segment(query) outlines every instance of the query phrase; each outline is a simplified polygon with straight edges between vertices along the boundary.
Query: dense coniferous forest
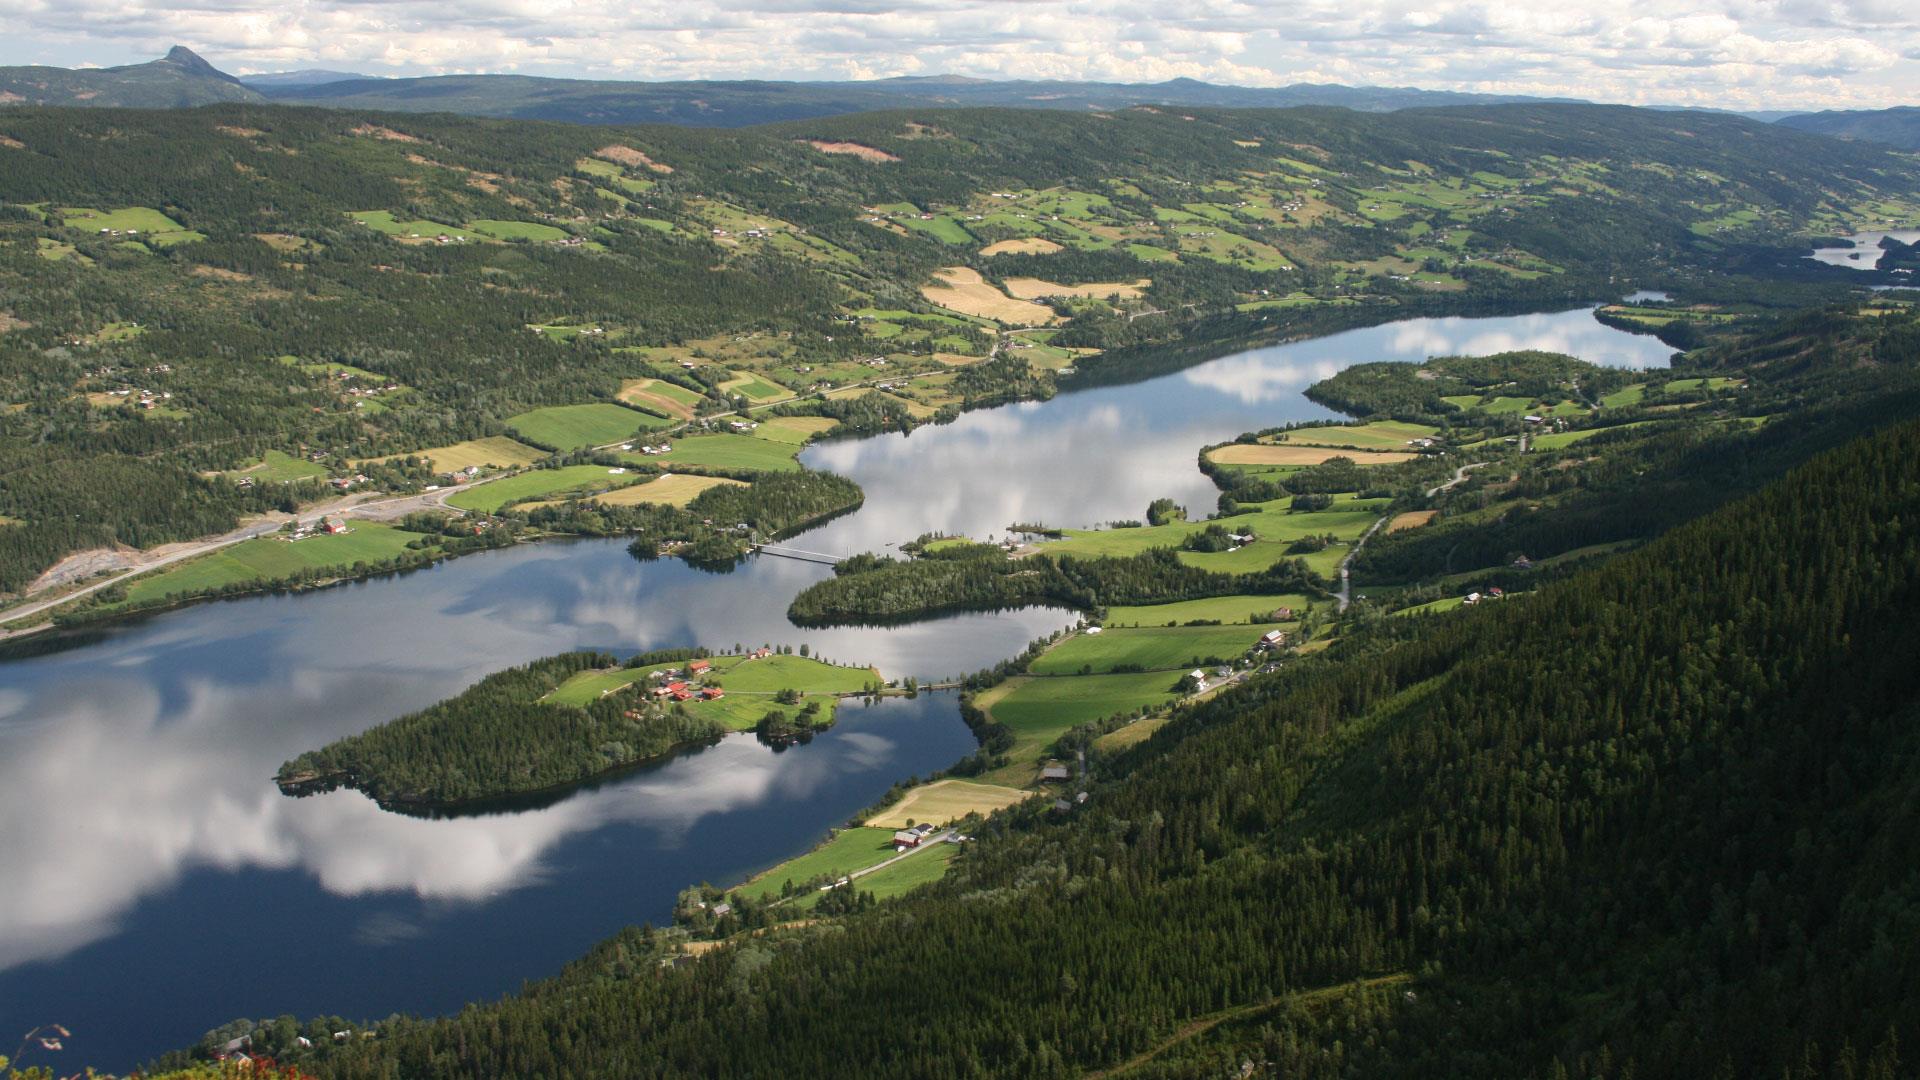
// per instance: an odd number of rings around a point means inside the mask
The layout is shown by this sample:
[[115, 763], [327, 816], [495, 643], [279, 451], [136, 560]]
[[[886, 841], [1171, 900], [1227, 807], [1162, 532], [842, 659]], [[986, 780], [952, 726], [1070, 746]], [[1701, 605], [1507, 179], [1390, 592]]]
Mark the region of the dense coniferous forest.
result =
[[1063, 816], [1032, 809], [997, 818], [944, 882], [894, 904], [727, 948], [688, 968], [660, 969], [647, 932], [632, 932], [527, 993], [441, 1021], [388, 1020], [377, 1040], [321, 1050], [309, 1065], [328, 1076], [793, 1075], [1061, 1075], [1134, 1060], [1142, 1075], [1212, 1075], [1250, 1060], [1279, 1075], [1897, 1076], [1916, 1031], [1915, 911], [1916, 657], [1920, 426], [1909, 422], [1827, 453], [1756, 494], [1533, 597], [1440, 621], [1392, 620], [1357, 630], [1326, 653], [1183, 712], [1145, 744], [1102, 763], [1091, 800]]
[[836, 577], [813, 584], [798, 594], [789, 606], [788, 616], [799, 625], [881, 624], [953, 611], [1006, 609], [1036, 604], [1053, 604], [1086, 610], [1113, 604], [1155, 604], [1241, 593], [1280, 593], [1318, 589], [1322, 586], [1306, 568], [1285, 563], [1255, 574], [1222, 574], [1184, 565], [1171, 550], [1158, 550], [1131, 557], [1010, 559], [1001, 548], [986, 543], [942, 547], [909, 561], [870, 558], [842, 564]]
[[387, 807], [432, 809], [480, 799], [537, 792], [569, 785], [725, 733], [725, 724], [648, 704], [635, 692], [610, 696], [579, 707], [540, 701], [574, 673], [618, 665], [614, 656], [575, 651], [491, 675], [456, 697], [299, 756], [280, 767], [279, 782], [294, 791], [342, 785], [357, 788]]

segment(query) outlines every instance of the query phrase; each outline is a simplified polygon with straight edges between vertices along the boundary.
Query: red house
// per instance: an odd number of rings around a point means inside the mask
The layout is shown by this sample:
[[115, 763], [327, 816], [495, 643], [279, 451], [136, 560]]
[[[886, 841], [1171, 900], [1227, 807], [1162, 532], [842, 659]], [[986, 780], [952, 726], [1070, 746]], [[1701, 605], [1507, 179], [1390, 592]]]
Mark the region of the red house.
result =
[[702, 659], [692, 660], [686, 667], [690, 675], [697, 676], [707, 673], [711, 667], [709, 661]]
[[724, 691], [719, 687], [706, 687], [701, 692], [702, 698], [706, 700], [717, 700], [724, 697]]

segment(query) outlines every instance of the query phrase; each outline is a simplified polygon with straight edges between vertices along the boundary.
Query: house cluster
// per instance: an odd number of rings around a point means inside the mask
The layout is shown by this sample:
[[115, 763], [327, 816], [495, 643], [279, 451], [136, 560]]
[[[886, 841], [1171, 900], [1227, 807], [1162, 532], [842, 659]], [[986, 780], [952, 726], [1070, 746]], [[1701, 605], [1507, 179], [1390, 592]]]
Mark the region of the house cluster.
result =
[[126, 398], [136, 401], [139, 407], [145, 410], [151, 410], [157, 408], [160, 402], [170, 399], [174, 396], [170, 392], [146, 390], [119, 389], [109, 392], [111, 396]]
[[737, 420], [730, 422], [729, 426], [735, 433], [745, 433], [754, 431], [759, 426], [757, 422]]
[[935, 826], [928, 823], [922, 823], [895, 832], [892, 842], [896, 852], [902, 852], [921, 846], [935, 831]]
[[336, 477], [329, 480], [329, 485], [338, 491], [345, 492], [357, 485], [368, 483], [368, 477], [363, 474], [356, 474], [350, 477]]
[[336, 377], [344, 384], [357, 384], [343, 386], [342, 392], [352, 398], [371, 398], [380, 394], [398, 391], [401, 387], [396, 383], [388, 383], [378, 386], [358, 385], [358, 377], [350, 372], [339, 372]]
[[1470, 592], [1463, 598], [1463, 603], [1467, 605], [1476, 605], [1484, 600], [1498, 600], [1504, 598], [1504, 590], [1498, 586], [1493, 586], [1488, 588], [1484, 594], [1480, 592]]
[[578, 236], [569, 236], [564, 238], [558, 239], [551, 241], [554, 246], [567, 247], [577, 247], [585, 244], [585, 239]]
[[282, 538], [290, 542], [295, 542], [317, 536], [345, 534], [352, 531], [342, 519], [322, 518], [315, 522], [296, 525], [292, 532], [283, 534]]
[[[446, 472], [439, 474], [439, 478], [448, 483], [456, 484], [472, 480], [479, 476], [483, 470], [477, 465], [470, 465], [462, 469]], [[357, 477], [359, 481], [364, 481], [366, 477]]]
[[651, 689], [652, 696], [662, 701], [686, 702], [694, 700], [718, 700], [724, 697], [724, 691], [717, 685], [702, 686], [699, 681], [711, 674], [711, 663], [703, 658], [691, 661], [682, 669], [664, 669], [653, 673], [648, 677], [659, 684]]
[[671, 452], [673, 448], [670, 443], [661, 443], [659, 444], [643, 444], [638, 448], [640, 453], [650, 456], [664, 455]]

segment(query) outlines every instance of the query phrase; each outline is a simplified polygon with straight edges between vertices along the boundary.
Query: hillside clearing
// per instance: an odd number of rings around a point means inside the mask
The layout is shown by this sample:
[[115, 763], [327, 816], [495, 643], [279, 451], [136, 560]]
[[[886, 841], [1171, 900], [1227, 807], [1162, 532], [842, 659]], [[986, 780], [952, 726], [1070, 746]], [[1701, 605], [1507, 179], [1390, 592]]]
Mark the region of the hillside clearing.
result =
[[922, 287], [921, 294], [930, 302], [952, 310], [1010, 325], [1048, 325], [1059, 321], [1058, 316], [1044, 306], [1009, 296], [985, 281], [977, 271], [966, 267], [948, 267], [934, 272], [935, 282]]

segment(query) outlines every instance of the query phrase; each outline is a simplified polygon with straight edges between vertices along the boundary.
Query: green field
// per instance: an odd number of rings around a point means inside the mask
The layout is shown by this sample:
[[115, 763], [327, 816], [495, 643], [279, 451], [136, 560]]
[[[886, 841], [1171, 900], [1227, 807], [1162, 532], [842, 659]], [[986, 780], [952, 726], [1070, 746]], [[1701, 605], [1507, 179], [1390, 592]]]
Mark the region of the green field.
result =
[[793, 391], [768, 381], [748, 372], [736, 372], [736, 377], [720, 384], [719, 389], [731, 394], [742, 395], [754, 402], [766, 401], [795, 396]]
[[[1174, 699], [1178, 672], [1151, 672], [1137, 674], [1037, 677], [1016, 677], [976, 697], [974, 702], [1015, 733], [1016, 741], [1010, 755], [1018, 766], [1033, 761], [1044, 748], [1076, 725], [1140, 707], [1162, 704]], [[989, 782], [1008, 782], [1009, 778], [990, 775], [979, 778]]]
[[443, 235], [470, 240], [483, 240], [482, 234], [456, 226], [429, 220], [398, 221], [390, 211], [356, 211], [349, 214], [353, 219], [383, 234], [397, 237], [431, 239]]
[[1728, 377], [1711, 377], [1709, 378], [1689, 378], [1673, 380], [1667, 383], [1665, 389], [1669, 392], [1680, 392], [1700, 390], [1720, 390], [1742, 386], [1742, 380]]
[[665, 455], [630, 458], [636, 462], [657, 463], [682, 467], [753, 471], [794, 471], [800, 469], [796, 457], [799, 446], [736, 434], [712, 434], [681, 437], [673, 441], [673, 450]]
[[910, 229], [930, 235], [946, 244], [965, 244], [973, 242], [974, 238], [957, 219], [944, 215], [936, 215], [930, 220], [922, 220], [917, 217], [904, 217], [896, 220], [896, 223]]
[[857, 692], [866, 688], [869, 683], [881, 681], [879, 673], [871, 667], [841, 667], [794, 655], [774, 655], [756, 660], [743, 660], [727, 668], [720, 680], [729, 692], [768, 693], [787, 688], [799, 690], [804, 694]]
[[131, 584], [127, 602], [136, 603], [158, 600], [171, 595], [200, 592], [242, 582], [265, 582], [284, 578], [299, 572], [335, 567], [347, 569], [357, 562], [376, 562], [398, 555], [421, 534], [405, 532], [377, 522], [350, 521], [351, 532], [339, 535], [319, 535], [295, 542], [271, 538], [249, 540], [210, 555], [186, 562]]
[[1396, 421], [1374, 421], [1363, 425], [1334, 425], [1294, 430], [1274, 439], [1276, 443], [1313, 446], [1344, 447], [1367, 450], [1406, 451], [1412, 440], [1439, 435], [1439, 428], [1420, 424]]
[[447, 503], [457, 508], [492, 514], [511, 504], [550, 496], [560, 493], [593, 488], [623, 486], [643, 477], [631, 472], [615, 475], [607, 467], [598, 465], [575, 465], [552, 469], [535, 469], [476, 486], [448, 497]]
[[185, 227], [159, 210], [145, 207], [132, 207], [109, 211], [80, 207], [63, 207], [57, 211], [65, 224], [71, 228], [96, 230], [109, 229], [125, 232], [133, 229], [142, 234], [185, 232]]
[[263, 484], [296, 482], [300, 480], [325, 478], [329, 471], [322, 465], [275, 450], [269, 450], [264, 453], [262, 462], [255, 466], [232, 471], [226, 474], [230, 478], [250, 477], [257, 483]]
[[[858, 879], [853, 886], [857, 891], [872, 893], [876, 899], [884, 900], [901, 895], [915, 888], [941, 879], [960, 851], [960, 846], [952, 843], [940, 843], [927, 850], [921, 851], [885, 869]], [[818, 902], [817, 892], [814, 897], [802, 903], [802, 907], [809, 907]]]
[[1291, 607], [1297, 616], [1304, 613], [1314, 601], [1300, 593], [1274, 596], [1257, 596], [1247, 595], [1218, 597], [1148, 606], [1117, 606], [1109, 609], [1106, 625], [1109, 629], [1118, 626], [1163, 626], [1169, 622], [1181, 624], [1194, 620], [1216, 620], [1224, 624], [1247, 623], [1253, 618], [1264, 619], [1278, 607]]
[[752, 434], [760, 439], [797, 446], [803, 445], [818, 435], [837, 426], [838, 422], [828, 417], [800, 416], [796, 417], [774, 417], [759, 421], [758, 426]]
[[1063, 640], [1032, 663], [1030, 670], [1038, 675], [1072, 675], [1087, 667], [1094, 673], [1109, 673], [1116, 665], [1131, 664], [1149, 670], [1185, 670], [1204, 663], [1210, 656], [1235, 661], [1255, 645], [1264, 630], [1247, 625], [1231, 626], [1109, 628], [1098, 634], [1082, 633]]
[[[842, 830], [824, 843], [805, 854], [778, 864], [739, 887], [736, 891], [753, 898], [778, 896], [784, 883], [791, 881], [797, 886], [804, 882], [828, 876], [836, 878], [887, 860], [895, 854], [891, 843], [894, 829], [858, 827]], [[906, 861], [911, 862], [927, 857], [923, 855]]]
[[551, 241], [565, 239], [569, 234], [565, 230], [545, 224], [514, 220], [480, 219], [469, 223], [468, 228], [491, 237], [506, 240]]
[[560, 450], [570, 450], [618, 443], [635, 436], [638, 432], [670, 426], [671, 421], [624, 406], [607, 403], [593, 403], [537, 409], [508, 418], [508, 427], [522, 438], [530, 442]]
[[[1243, 505], [1249, 512], [1217, 520], [1230, 530], [1252, 530], [1257, 540], [1235, 552], [1205, 554], [1182, 551], [1182, 560], [1213, 569], [1235, 568], [1232, 572], [1264, 568], [1285, 557], [1285, 545], [1307, 535], [1331, 534], [1341, 540], [1356, 540], [1373, 522], [1386, 500], [1362, 500], [1350, 493], [1336, 496], [1333, 507], [1319, 512], [1295, 512], [1287, 509], [1287, 500]], [[1205, 530], [1210, 521], [1180, 521], [1161, 526], [1094, 530], [1065, 530], [1065, 539], [1044, 544], [1040, 549], [1045, 555], [1130, 556], [1156, 548], [1177, 547], [1186, 536]]]
[[1533, 438], [1530, 443], [1534, 449], [1544, 450], [1562, 448], [1606, 432], [1625, 430], [1643, 426], [1652, 421], [1640, 421], [1610, 427], [1596, 428], [1544, 434]]
[[1645, 384], [1634, 384], [1604, 396], [1599, 400], [1602, 406], [1608, 408], [1621, 408], [1640, 404], [1645, 395], [1646, 389]]
[[[803, 695], [823, 695], [822, 708], [830, 719], [837, 694], [862, 692], [883, 679], [873, 668], [842, 667], [794, 655], [777, 655], [756, 659], [735, 655], [710, 657], [711, 670], [704, 682], [721, 686], [729, 695], [716, 701], [694, 701], [683, 704], [696, 715], [715, 715], [739, 731], [752, 728], [765, 714], [775, 709], [795, 709], [774, 702], [772, 695], [783, 689], [799, 690]], [[683, 667], [684, 661], [636, 667], [581, 672], [571, 677], [542, 700], [557, 704], [582, 706], [643, 679], [655, 671]]]

